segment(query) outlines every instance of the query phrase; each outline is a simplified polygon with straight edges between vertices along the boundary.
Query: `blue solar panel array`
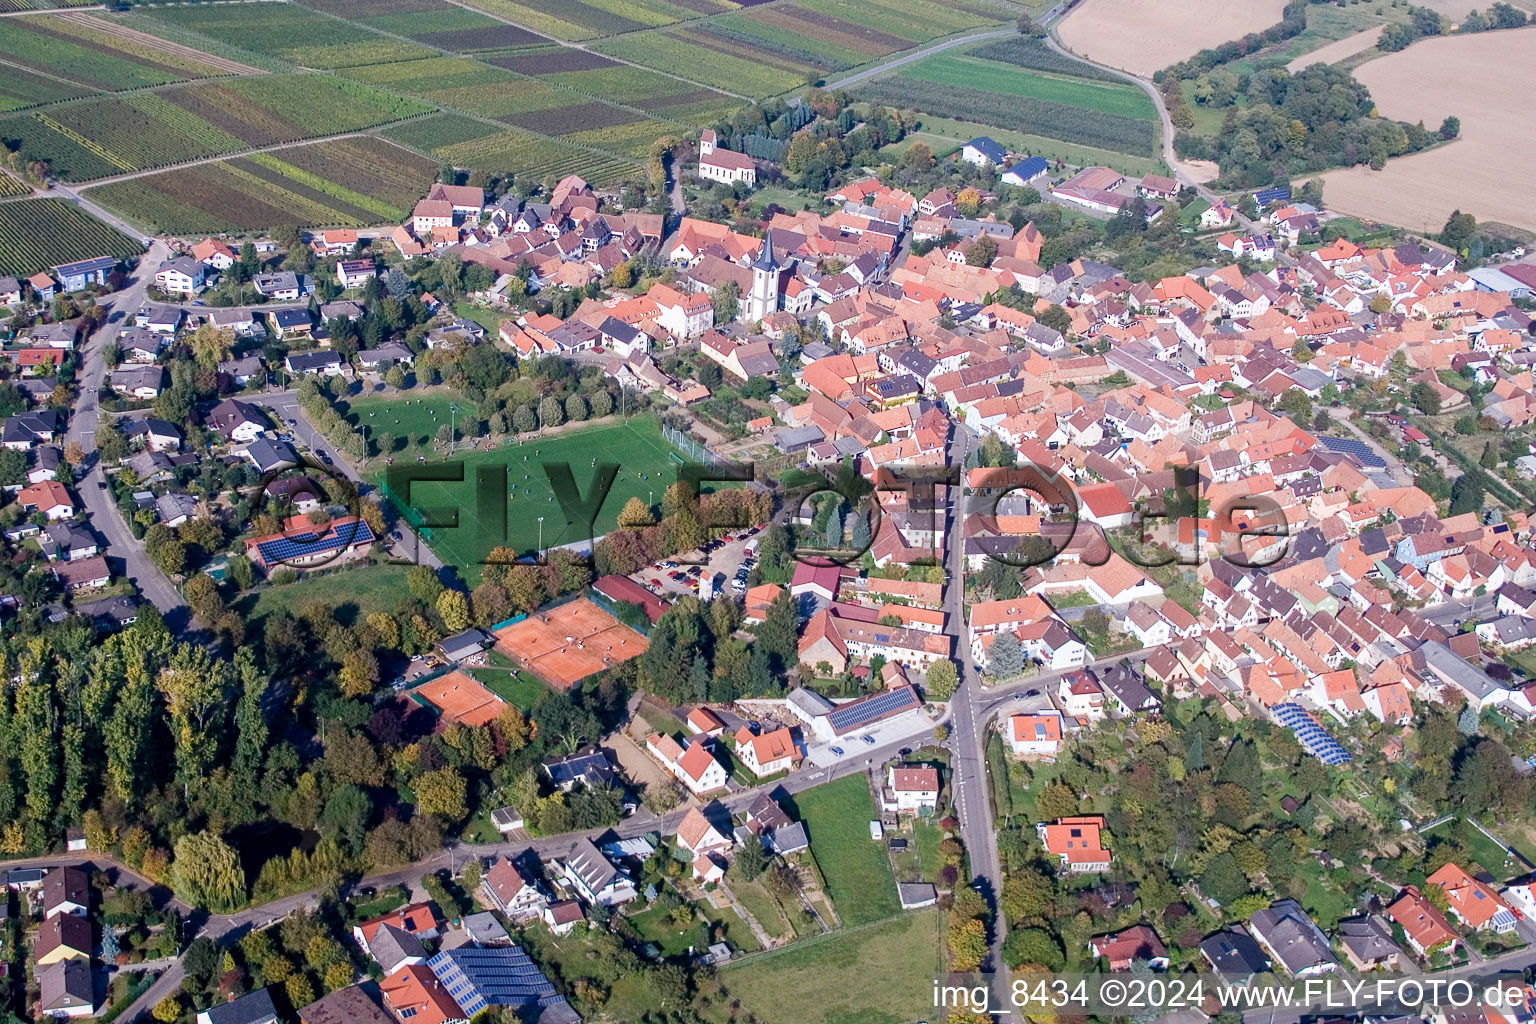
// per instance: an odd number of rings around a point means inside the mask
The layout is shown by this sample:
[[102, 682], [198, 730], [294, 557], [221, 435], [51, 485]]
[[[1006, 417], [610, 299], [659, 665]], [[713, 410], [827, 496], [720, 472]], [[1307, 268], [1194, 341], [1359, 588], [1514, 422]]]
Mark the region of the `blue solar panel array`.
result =
[[342, 549], [351, 545], [372, 543], [375, 538], [367, 524], [360, 519], [354, 522], [324, 529], [308, 530], [258, 544], [258, 550], [264, 562], [270, 565], [289, 562]]
[[491, 1006], [552, 1006], [564, 1001], [539, 968], [519, 946], [503, 948], [462, 947], [441, 952], [429, 959], [427, 965], [468, 1017], [473, 1017]]
[[1352, 756], [1332, 737], [1328, 734], [1306, 710], [1295, 704], [1287, 703], [1276, 705], [1272, 710], [1277, 720], [1293, 732], [1305, 750], [1324, 764], [1332, 766], [1348, 763]]
[[920, 706], [920, 701], [911, 687], [903, 686], [838, 708], [828, 714], [828, 719], [835, 733], [842, 734], [874, 723], [890, 716]]
[[1370, 447], [1357, 439], [1320, 436], [1318, 439], [1329, 451], [1354, 456], [1365, 468], [1385, 469], [1387, 465], [1385, 461], [1373, 452]]

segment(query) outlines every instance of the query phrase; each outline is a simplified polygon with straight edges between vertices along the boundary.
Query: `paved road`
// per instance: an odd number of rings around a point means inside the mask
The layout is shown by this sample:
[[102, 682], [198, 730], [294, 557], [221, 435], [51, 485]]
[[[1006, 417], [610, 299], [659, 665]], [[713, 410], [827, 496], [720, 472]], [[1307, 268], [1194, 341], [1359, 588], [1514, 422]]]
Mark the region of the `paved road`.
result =
[[[147, 555], [139, 542], [135, 541], [115, 504], [99, 460], [89, 460], [90, 469], [77, 485], [87, 513], [87, 520], [106, 539], [108, 559], [122, 562], [122, 572], [134, 583], [142, 595], [162, 613], [173, 632], [189, 627], [192, 615], [175, 588]], [[87, 454], [95, 451], [95, 434], [101, 415], [97, 398], [105, 370], [102, 353], [106, 345], [115, 339], [143, 301], [154, 268], [169, 254], [163, 242], [155, 241], [140, 261], [131, 281], [123, 290], [103, 298], [100, 304], [112, 314], [122, 313], [120, 321], [97, 330], [81, 347], [81, 368], [78, 374], [79, 397], [66, 429], [66, 441], [76, 441]]]
[[1015, 28], [989, 30], [938, 42], [918, 50], [910, 52], [827, 83], [827, 89], [842, 89], [888, 72], [896, 68], [921, 59], [938, 52], [971, 43], [1018, 34]]
[[[951, 489], [945, 540], [949, 569], [944, 601], [948, 634], [957, 648], [954, 658], [961, 678], [951, 703], [951, 732], [953, 804], [960, 826], [961, 840], [968, 854], [973, 885], [990, 899], [994, 917], [988, 961], [982, 969], [994, 971], [994, 1006], [1007, 1006], [1008, 974], [1001, 952], [1008, 924], [997, 903], [1003, 880], [984, 753], [990, 715], [984, 710], [995, 696], [986, 694], [972, 657], [967, 631], [964, 598], [965, 568], [963, 530], [965, 509], [962, 486]], [[949, 465], [962, 468], [970, 451], [979, 444], [973, 432], [956, 425], [950, 445]]]

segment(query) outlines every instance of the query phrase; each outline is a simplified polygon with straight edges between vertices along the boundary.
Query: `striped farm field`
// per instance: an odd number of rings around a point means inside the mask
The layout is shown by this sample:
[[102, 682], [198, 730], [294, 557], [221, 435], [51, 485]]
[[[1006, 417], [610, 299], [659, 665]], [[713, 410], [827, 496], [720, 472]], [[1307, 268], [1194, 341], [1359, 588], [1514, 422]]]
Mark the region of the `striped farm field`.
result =
[[432, 111], [431, 105], [387, 94], [358, 83], [323, 75], [263, 76], [115, 96], [106, 96], [0, 119], [0, 135], [15, 140], [22, 160], [49, 160], [55, 175], [68, 181], [86, 181], [254, 148], [363, 129]]
[[488, 136], [438, 147], [430, 155], [462, 167], [511, 171], [518, 175], [551, 176], [556, 179], [570, 173], [576, 173], [594, 184], [612, 184], [640, 171], [640, 163], [617, 156], [598, 153], [559, 140], [546, 138], [516, 129], [509, 129]]
[[488, 56], [483, 59], [499, 67], [595, 98], [621, 97], [624, 104], [673, 120], [703, 124], [709, 123], [739, 106], [740, 101], [715, 90], [704, 89], [674, 77], [619, 62], [592, 51], [561, 47], [548, 47], [519, 53]]
[[362, 226], [399, 222], [436, 175], [437, 163], [379, 140], [359, 138], [311, 144], [117, 182], [90, 189], [90, 198], [132, 220], [163, 233], [188, 234], [222, 231], [268, 230], [279, 225]]
[[187, 5], [155, 8], [148, 16], [151, 23], [165, 24], [222, 43], [277, 57], [305, 68], [340, 68], [432, 56], [434, 52], [424, 46], [386, 36], [359, 25], [339, 20], [286, 3], [246, 3], [227, 5]]
[[251, 71], [233, 72], [216, 59], [164, 43], [159, 49], [142, 40], [113, 36], [110, 23], [81, 14], [51, 16], [45, 15], [0, 19], [0, 60], [42, 76], [83, 87], [86, 91], [113, 91]]
[[429, 59], [351, 69], [345, 72], [349, 77], [395, 91], [407, 93], [483, 117], [508, 118], [575, 105], [584, 102], [582, 97], [504, 71], [467, 58], [438, 57]]
[[0, 276], [24, 276], [63, 263], [106, 255], [120, 258], [138, 254], [143, 250], [138, 242], [82, 211], [76, 205], [55, 199], [37, 199], [0, 204]]
[[93, 94], [96, 90], [16, 68], [7, 68], [5, 74], [0, 77], [0, 111], [9, 111], [37, 105], [84, 97]]
[[1157, 119], [1156, 111], [1149, 97], [1139, 88], [1123, 81], [1115, 82], [1098, 81], [1041, 72], [1026, 71], [1016, 66], [967, 55], [940, 54], [909, 66], [902, 71], [902, 76], [946, 85], [972, 88], [1007, 96], [1048, 101], [1131, 118]]
[[441, 113], [408, 122], [379, 132], [380, 136], [416, 152], [435, 155], [443, 148], [497, 134], [499, 129], [484, 121], [454, 113]]
[[965, 2], [958, 0], [802, 0], [794, 7], [828, 16], [883, 33], [904, 38], [913, 44], [945, 36], [968, 29], [1015, 19], [1013, 13], [984, 0]]
[[823, 68], [803, 58], [792, 58], [712, 32], [701, 26], [685, 26], [677, 29], [632, 34], [599, 42], [593, 47], [604, 53], [648, 67], [664, 70], [686, 69], [687, 78], [706, 85], [753, 97], [770, 96], [796, 88], [821, 75]]
[[31, 187], [11, 175], [0, 172], [0, 197], [9, 197], [27, 195], [32, 192]]
[[493, 50], [543, 43], [545, 39], [537, 34], [443, 0], [301, 0], [305, 6], [385, 32], [405, 36], [428, 45], [458, 52]]
[[566, 137], [573, 141], [610, 150], [625, 155], [639, 158], [647, 155], [653, 143], [661, 136], [676, 133], [676, 126], [653, 120], [641, 120], [628, 124], [608, 127], [592, 128], [572, 133], [566, 133]]
[[531, 29], [566, 40], [582, 40], [637, 31], [733, 10], [740, 5], [726, 0], [574, 0], [465, 0], [473, 7]]

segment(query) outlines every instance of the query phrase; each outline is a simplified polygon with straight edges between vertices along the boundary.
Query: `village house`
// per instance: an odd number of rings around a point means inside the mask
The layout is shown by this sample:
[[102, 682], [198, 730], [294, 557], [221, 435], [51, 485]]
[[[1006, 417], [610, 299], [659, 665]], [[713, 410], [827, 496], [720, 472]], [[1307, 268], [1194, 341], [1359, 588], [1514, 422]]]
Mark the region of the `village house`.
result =
[[1104, 825], [1103, 818], [1096, 816], [1061, 818], [1053, 822], [1040, 822], [1036, 824], [1036, 832], [1048, 855], [1057, 859], [1063, 871], [1071, 873], [1106, 871], [1111, 862], [1111, 854], [1103, 848], [1100, 835]]

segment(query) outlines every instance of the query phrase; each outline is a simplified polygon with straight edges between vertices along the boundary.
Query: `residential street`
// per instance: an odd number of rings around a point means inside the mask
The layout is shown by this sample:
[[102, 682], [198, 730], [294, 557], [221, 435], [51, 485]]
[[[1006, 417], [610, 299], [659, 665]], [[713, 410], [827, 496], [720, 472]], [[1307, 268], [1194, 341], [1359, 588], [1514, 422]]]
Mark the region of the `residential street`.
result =
[[[133, 582], [143, 596], [161, 612], [172, 632], [182, 632], [191, 624], [191, 614], [174, 586], [152, 562], [139, 542], [134, 541], [106, 486], [105, 475], [98, 460], [87, 459], [88, 471], [77, 485], [90, 522], [107, 543], [106, 554], [110, 562], [117, 563], [117, 571]], [[97, 397], [104, 378], [103, 349], [115, 339], [143, 302], [155, 268], [170, 254], [164, 242], [155, 241], [141, 260], [127, 288], [103, 298], [100, 304], [119, 319], [102, 327], [82, 345], [77, 383], [80, 397], [67, 425], [66, 440], [78, 442], [87, 454], [95, 452], [95, 434], [101, 415]]]

